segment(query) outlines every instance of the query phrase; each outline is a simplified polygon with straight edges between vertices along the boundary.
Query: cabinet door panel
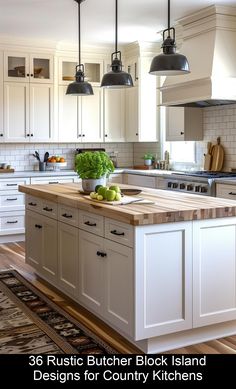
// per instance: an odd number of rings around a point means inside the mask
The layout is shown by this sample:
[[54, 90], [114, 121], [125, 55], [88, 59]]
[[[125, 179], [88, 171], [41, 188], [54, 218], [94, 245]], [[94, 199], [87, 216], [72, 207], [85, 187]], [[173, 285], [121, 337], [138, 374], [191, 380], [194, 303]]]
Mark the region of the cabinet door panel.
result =
[[59, 142], [63, 141], [67, 142], [70, 141], [74, 141], [78, 142], [78, 99], [76, 96], [66, 95], [67, 86], [59, 86], [59, 139], [58, 137]]
[[135, 142], [139, 141], [139, 120], [138, 115], [139, 111], [138, 100], [138, 94], [139, 90], [137, 86], [132, 88], [127, 88], [125, 92], [126, 94], [126, 112], [125, 110], [126, 118], [126, 141]]
[[102, 124], [101, 120], [102, 106], [102, 92], [101, 88], [93, 87], [94, 95], [90, 96], [86, 98], [81, 98], [82, 111], [81, 116], [81, 133], [83, 142], [103, 142]]
[[44, 216], [40, 216], [43, 223], [42, 248], [42, 273], [47, 279], [55, 281], [57, 277], [57, 225], [57, 221]]
[[42, 248], [42, 223], [41, 216], [33, 212], [27, 210], [26, 215], [26, 263], [27, 263], [37, 270], [40, 270], [41, 266]]
[[192, 328], [192, 222], [187, 223], [179, 223], [154, 226], [137, 227], [136, 236], [136, 261], [137, 265], [136, 272], [136, 340], [145, 339], [149, 337], [156, 336], [188, 329]]
[[53, 89], [51, 85], [30, 84], [30, 130], [32, 141], [47, 141], [53, 139]]
[[5, 136], [5, 140], [11, 142], [24, 141], [28, 141], [30, 137], [26, 137], [29, 132], [29, 93], [28, 84], [20, 83], [5, 83], [4, 88], [4, 120]]
[[105, 298], [104, 316], [113, 324], [125, 332], [131, 335], [133, 334], [133, 289], [134, 285], [133, 276], [134, 272], [133, 267], [133, 251], [132, 249], [110, 241], [105, 238], [104, 250], [107, 255], [106, 258], [106, 278], [104, 294]]
[[124, 122], [125, 104], [125, 90], [117, 89], [105, 89], [105, 95], [104, 97], [105, 101], [104, 112], [105, 116], [104, 120], [105, 120], [104, 126], [105, 140], [107, 142], [117, 142], [125, 140], [125, 126]]
[[78, 228], [73, 227], [61, 222], [58, 225], [58, 282], [64, 290], [68, 291], [72, 295], [76, 295], [77, 287], [78, 287], [77, 276], [78, 272], [77, 268], [79, 259], [78, 254]]
[[193, 274], [194, 274], [193, 293], [193, 304], [194, 308], [193, 315], [194, 327], [216, 323], [236, 319], [236, 218], [228, 218], [227, 220], [223, 219], [219, 219], [200, 221], [194, 221], [194, 227]]
[[104, 278], [104, 258], [96, 254], [103, 251], [103, 238], [94, 235], [80, 230], [79, 233], [79, 301], [89, 308], [90, 308], [95, 312], [101, 313], [103, 302]]

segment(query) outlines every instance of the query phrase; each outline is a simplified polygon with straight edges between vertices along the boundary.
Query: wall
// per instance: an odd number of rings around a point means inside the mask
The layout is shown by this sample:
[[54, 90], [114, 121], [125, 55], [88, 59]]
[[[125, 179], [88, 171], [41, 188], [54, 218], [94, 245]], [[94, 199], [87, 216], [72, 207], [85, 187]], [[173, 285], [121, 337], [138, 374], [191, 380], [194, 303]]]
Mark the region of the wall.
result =
[[144, 155], [145, 154], [149, 152], [156, 156], [158, 160], [161, 159], [161, 147], [160, 143], [156, 142], [141, 142], [139, 143], [134, 143], [134, 165], [144, 165], [144, 161], [142, 158]]
[[196, 150], [197, 164], [201, 164], [203, 167], [204, 161], [204, 153], [206, 153], [207, 147], [207, 142], [211, 142], [216, 145], [216, 140], [219, 135], [220, 137], [222, 146], [224, 147], [225, 153], [224, 170], [228, 170], [232, 168], [236, 168], [236, 104], [232, 104], [234, 105], [230, 105], [219, 107], [214, 107], [204, 108], [203, 113], [203, 118], [204, 140], [200, 142], [196, 142]]
[[129, 167], [133, 166], [133, 143], [112, 143], [106, 144], [102, 143], [84, 144], [65, 144], [67, 143], [59, 144], [58, 143], [52, 144], [8, 144], [4, 144], [0, 144], [0, 163], [6, 163], [18, 171], [38, 170], [38, 164], [36, 159], [31, 155], [37, 150], [38, 150], [42, 159], [46, 151], [48, 151], [50, 155], [57, 155], [64, 156], [67, 161], [67, 165], [66, 169], [74, 169], [74, 152], [76, 148], [97, 148], [104, 147], [108, 153], [114, 151], [118, 151], [118, 167]]

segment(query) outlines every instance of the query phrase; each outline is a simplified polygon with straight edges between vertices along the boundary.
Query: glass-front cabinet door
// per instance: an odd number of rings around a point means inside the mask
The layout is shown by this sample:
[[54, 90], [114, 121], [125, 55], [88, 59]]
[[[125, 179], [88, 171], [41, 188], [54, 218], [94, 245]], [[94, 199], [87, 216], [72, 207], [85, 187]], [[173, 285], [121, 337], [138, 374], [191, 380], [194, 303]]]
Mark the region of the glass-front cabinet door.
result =
[[[78, 64], [77, 60], [74, 58], [64, 58], [60, 57], [59, 60], [59, 84], [62, 85], [67, 85], [71, 82], [75, 81], [75, 77], [76, 67]], [[103, 70], [103, 61], [99, 61], [87, 60], [86, 59], [81, 62], [84, 64], [85, 80], [86, 81], [94, 85], [95, 85], [99, 86], [100, 84]]]
[[53, 81], [53, 56], [48, 55], [34, 54], [28, 54], [12, 52], [4, 52], [4, 80], [7, 81], [24, 82], [31, 81], [29, 82], [52, 83]]

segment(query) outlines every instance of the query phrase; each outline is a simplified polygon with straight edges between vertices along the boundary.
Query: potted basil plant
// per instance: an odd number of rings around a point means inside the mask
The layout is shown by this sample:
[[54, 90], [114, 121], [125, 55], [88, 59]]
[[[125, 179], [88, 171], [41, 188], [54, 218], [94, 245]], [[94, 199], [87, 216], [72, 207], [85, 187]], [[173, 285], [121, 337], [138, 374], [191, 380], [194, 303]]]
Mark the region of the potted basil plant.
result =
[[147, 153], [143, 156], [144, 162], [144, 164], [148, 166], [152, 165], [152, 164], [154, 160], [154, 155], [151, 153]]
[[106, 181], [110, 173], [114, 171], [114, 166], [112, 161], [109, 157], [107, 153], [102, 151], [91, 152], [87, 151], [89, 152], [85, 152], [77, 154], [75, 158], [75, 169], [77, 173], [82, 180], [82, 187], [84, 191], [88, 192], [95, 191], [95, 187], [98, 185], [106, 186]]

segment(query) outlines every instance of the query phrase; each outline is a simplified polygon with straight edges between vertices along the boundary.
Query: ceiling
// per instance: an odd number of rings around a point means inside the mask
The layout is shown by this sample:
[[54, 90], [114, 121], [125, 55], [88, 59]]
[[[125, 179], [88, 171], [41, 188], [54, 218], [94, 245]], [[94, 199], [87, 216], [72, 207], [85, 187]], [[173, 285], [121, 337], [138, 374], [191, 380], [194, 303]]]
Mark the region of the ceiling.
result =
[[[77, 4], [72, 0], [0, 0], [0, 35], [24, 38], [34, 38], [65, 43], [77, 43]], [[128, 43], [136, 40], [147, 41], [154, 41], [158, 38], [156, 33], [167, 27], [167, 0], [118, 0], [119, 14], [119, 32], [118, 37], [119, 43]], [[114, 42], [114, 17], [115, 13], [114, 8], [115, 0], [87, 0], [81, 4], [82, 44], [91, 45], [100, 45]], [[219, 4], [236, 6], [236, 0], [171, 0], [171, 24], [176, 20], [200, 9], [213, 4]]]

